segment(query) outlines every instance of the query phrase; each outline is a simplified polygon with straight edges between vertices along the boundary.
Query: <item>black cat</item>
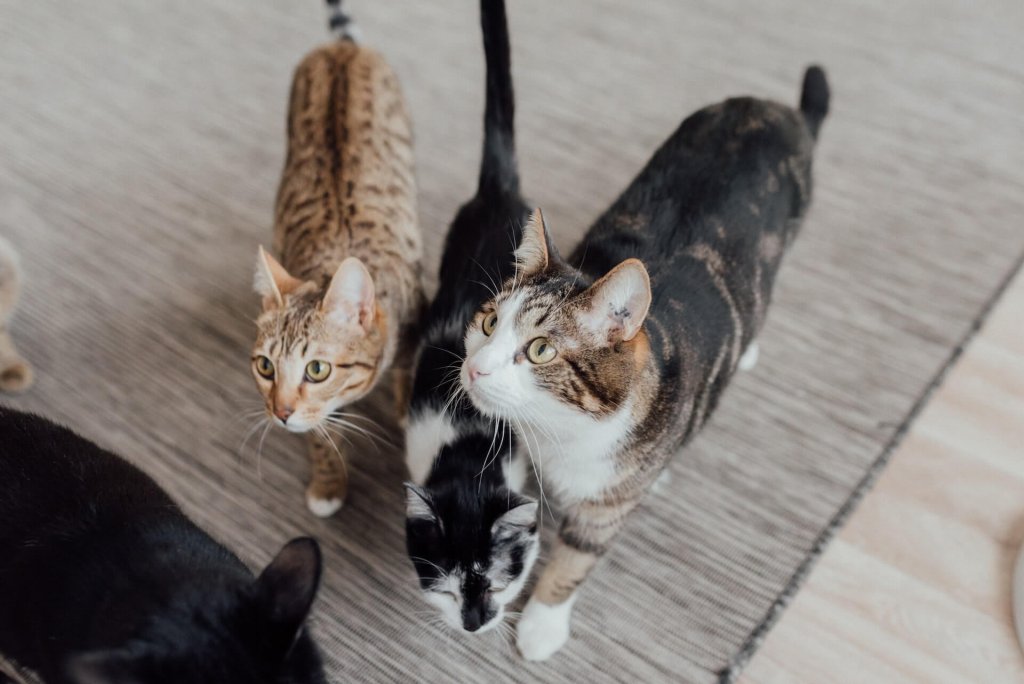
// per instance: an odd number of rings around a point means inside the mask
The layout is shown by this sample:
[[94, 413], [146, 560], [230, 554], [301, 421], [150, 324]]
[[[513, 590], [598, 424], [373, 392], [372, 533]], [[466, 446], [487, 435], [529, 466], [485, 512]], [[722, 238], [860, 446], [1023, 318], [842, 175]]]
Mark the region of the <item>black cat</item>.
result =
[[237, 557], [193, 524], [161, 488], [139, 469], [68, 430], [40, 417], [0, 407], [0, 653], [39, 673], [48, 684], [323, 684], [325, 680], [319, 653], [303, 626], [319, 585], [322, 558], [316, 541], [307, 538], [290, 541], [256, 579]]
[[485, 632], [501, 623], [506, 607], [522, 590], [539, 550], [536, 521], [537, 502], [518, 493], [525, 478], [523, 455], [515, 455], [511, 431], [497, 421], [482, 417], [468, 401], [448, 400], [457, 386], [457, 365], [465, 354], [463, 340], [467, 325], [480, 305], [514, 272], [513, 248], [519, 243], [529, 209], [520, 195], [514, 139], [514, 103], [507, 22], [503, 0], [480, 0], [481, 20], [486, 60], [486, 93], [483, 152], [476, 195], [461, 207], [449, 229], [441, 264], [439, 289], [429, 311], [414, 381], [406, 437], [407, 461], [413, 483], [407, 486], [407, 547], [425, 597], [451, 626], [467, 632]]

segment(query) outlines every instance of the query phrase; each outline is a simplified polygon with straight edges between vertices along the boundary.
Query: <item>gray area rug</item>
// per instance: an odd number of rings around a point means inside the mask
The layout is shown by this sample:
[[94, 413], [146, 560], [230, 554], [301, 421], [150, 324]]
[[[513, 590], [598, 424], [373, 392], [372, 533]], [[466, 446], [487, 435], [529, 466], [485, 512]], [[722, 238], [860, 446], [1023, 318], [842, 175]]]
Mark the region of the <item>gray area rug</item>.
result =
[[[735, 382], [708, 428], [673, 464], [674, 482], [641, 508], [578, 602], [572, 642], [549, 664], [526, 665], [497, 634], [466, 641], [427, 629], [411, 568], [404, 557], [400, 450], [363, 444], [355, 455], [351, 499], [340, 516], [324, 523], [307, 514], [302, 500], [307, 467], [299, 440], [272, 431], [258, 456], [242, 415], [258, 404], [247, 366], [257, 302], [249, 289], [256, 244], [269, 242], [273, 199], [283, 158], [284, 112], [291, 68], [324, 34], [321, 2], [188, 1], [156, 4], [124, 0], [72, 3], [0, 1], [0, 231], [22, 250], [28, 290], [13, 333], [37, 369], [38, 385], [11, 404], [52, 416], [138, 463], [167, 487], [195, 519], [255, 565], [291, 536], [312, 532], [325, 546], [328, 566], [314, 625], [338, 681], [710, 681], [736, 673], [917, 403], [1018, 261], [1024, 246], [1022, 172], [1024, 117], [1024, 5], [1015, 0], [987, 3], [983, 13], [969, 0], [846, 3], [571, 0], [510, 2], [524, 189], [541, 206], [562, 248], [570, 246], [688, 112], [732, 94], [754, 94], [794, 102], [803, 67], [814, 60], [826, 65], [835, 95], [818, 154], [816, 203], [784, 268], [762, 343], [761, 365]], [[404, 81], [416, 124], [422, 218], [432, 270], [450, 216], [473, 189], [479, 150], [483, 68], [475, 2], [350, 2], [366, 37], [389, 56]]]

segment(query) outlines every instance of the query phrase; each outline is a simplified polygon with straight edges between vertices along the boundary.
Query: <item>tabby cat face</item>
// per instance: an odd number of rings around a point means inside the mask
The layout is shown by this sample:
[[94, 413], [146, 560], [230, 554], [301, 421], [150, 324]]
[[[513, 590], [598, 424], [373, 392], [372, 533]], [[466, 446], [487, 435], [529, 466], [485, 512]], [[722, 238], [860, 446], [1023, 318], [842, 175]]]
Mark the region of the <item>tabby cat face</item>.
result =
[[364, 396], [374, 385], [383, 347], [383, 332], [380, 328], [372, 279], [359, 259], [349, 258], [339, 266], [324, 294], [317, 283], [294, 278], [272, 257], [260, 248], [254, 289], [263, 296], [263, 310], [257, 320], [258, 332], [251, 359], [251, 370], [271, 420], [293, 432], [303, 432], [316, 428], [335, 410]]
[[518, 272], [491, 301], [486, 302], [467, 329], [465, 340], [467, 354], [459, 378], [475, 406], [485, 414], [527, 423], [556, 424], [560, 417], [576, 417], [583, 414], [599, 417], [614, 413], [627, 399], [647, 348], [638, 337], [650, 304], [651, 292], [647, 271], [639, 260], [628, 258], [588, 288], [580, 283], [581, 275], [560, 260], [549, 239], [542, 215], [537, 210], [524, 230], [524, 238], [516, 253]]

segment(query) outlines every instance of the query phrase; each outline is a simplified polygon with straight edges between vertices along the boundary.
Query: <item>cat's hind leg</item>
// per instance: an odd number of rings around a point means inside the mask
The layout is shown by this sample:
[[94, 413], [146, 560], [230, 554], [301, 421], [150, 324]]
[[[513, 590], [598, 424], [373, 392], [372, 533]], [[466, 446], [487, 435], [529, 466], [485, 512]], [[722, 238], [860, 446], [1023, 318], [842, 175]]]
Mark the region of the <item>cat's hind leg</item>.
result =
[[18, 392], [26, 390], [32, 383], [33, 379], [32, 370], [28, 363], [22, 358], [16, 349], [7, 331], [0, 327], [0, 392]]
[[311, 466], [311, 479], [306, 494], [307, 506], [314, 515], [324, 518], [329, 517], [338, 511], [343, 505], [348, 490], [348, 475], [347, 468], [343, 455], [335, 443], [328, 438], [314, 432], [309, 434], [307, 439]]
[[759, 357], [759, 345], [757, 341], [752, 341], [741, 356], [737, 366], [740, 371], [751, 371], [756, 367]]

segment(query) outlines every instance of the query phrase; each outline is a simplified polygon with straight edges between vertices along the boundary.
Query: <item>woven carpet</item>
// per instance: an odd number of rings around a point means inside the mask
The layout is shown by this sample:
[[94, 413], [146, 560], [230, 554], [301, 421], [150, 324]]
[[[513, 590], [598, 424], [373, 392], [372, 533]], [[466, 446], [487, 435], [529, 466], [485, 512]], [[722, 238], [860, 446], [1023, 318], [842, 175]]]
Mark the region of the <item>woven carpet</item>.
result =
[[[644, 0], [510, 0], [520, 148], [526, 193], [542, 207], [561, 247], [568, 249], [688, 112], [733, 94], [753, 94], [795, 103], [802, 68], [813, 61], [826, 66], [834, 89], [833, 112], [825, 124], [816, 162], [816, 199], [801, 236], [782, 268], [757, 370], [736, 380], [704, 433], [672, 463], [673, 483], [644, 504], [580, 596], [570, 645], [546, 664], [525, 664], [498, 634], [466, 639], [428, 629], [411, 568], [404, 555], [401, 450], [358, 442], [350, 500], [338, 518], [317, 521], [303, 507], [306, 466], [301, 440], [272, 430], [258, 454], [242, 417], [258, 400], [247, 366], [257, 301], [249, 285], [257, 243], [269, 244], [273, 199], [283, 159], [285, 106], [291, 70], [306, 50], [326, 38], [321, 3], [229, 0], [50, 2], [0, 1], [0, 231], [22, 250], [27, 290], [12, 333], [38, 372], [34, 390], [6, 402], [56, 418], [141, 465], [168, 489], [196, 520], [255, 566], [291, 536], [312, 533], [324, 543], [327, 569], [313, 624], [336, 681], [710, 681], [733, 678], [901, 432], [901, 428], [1015, 267], [1023, 250], [1024, 3], [1008, 0], [979, 4], [965, 0], [834, 3]], [[405, 83], [416, 126], [422, 221], [433, 270], [447, 222], [474, 187], [481, 128], [483, 69], [476, 5], [471, 2], [351, 2], [366, 39], [387, 53]]]

